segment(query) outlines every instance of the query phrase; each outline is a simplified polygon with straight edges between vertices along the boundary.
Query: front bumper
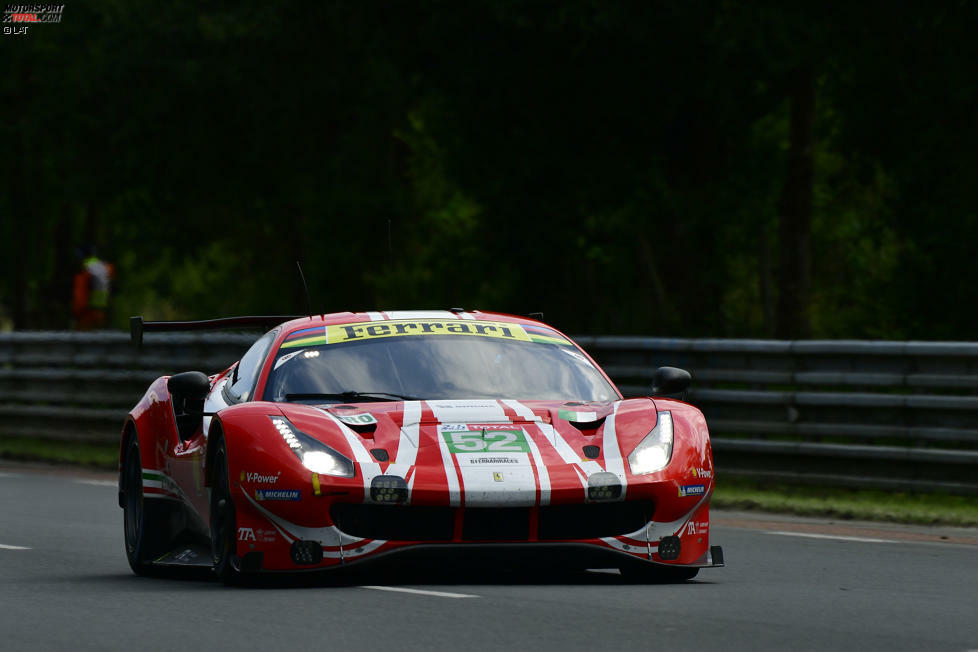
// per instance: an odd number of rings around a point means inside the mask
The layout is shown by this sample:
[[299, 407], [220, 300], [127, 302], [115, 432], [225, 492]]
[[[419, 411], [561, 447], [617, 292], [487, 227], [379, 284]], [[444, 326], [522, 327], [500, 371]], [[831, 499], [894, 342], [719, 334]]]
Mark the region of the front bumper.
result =
[[[648, 498], [633, 500], [524, 507], [453, 507], [449, 505], [388, 505], [311, 496], [291, 503], [260, 501], [243, 491], [235, 496], [238, 531], [237, 554], [245, 571], [323, 570], [362, 562], [396, 553], [427, 550], [453, 556], [467, 550], [481, 554], [491, 549], [508, 555], [512, 551], [539, 550], [558, 557], [578, 558], [581, 565], [593, 564], [591, 557], [619, 560], [612, 566], [628, 561], [694, 568], [722, 565], [722, 559], [717, 563], [709, 543], [709, 494], [690, 499], [674, 499], [664, 505]], [[663, 514], [676, 514], [677, 504], [686, 510], [670, 520], [660, 520]]]

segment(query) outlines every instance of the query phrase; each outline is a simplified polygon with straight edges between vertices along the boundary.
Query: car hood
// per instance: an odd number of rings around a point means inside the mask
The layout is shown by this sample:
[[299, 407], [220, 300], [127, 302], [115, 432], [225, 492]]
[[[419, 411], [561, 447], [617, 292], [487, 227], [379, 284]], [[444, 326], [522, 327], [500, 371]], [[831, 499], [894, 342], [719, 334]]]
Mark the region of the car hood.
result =
[[[562, 449], [568, 447], [584, 459], [609, 456], [624, 457], [656, 426], [656, 410], [653, 401], [647, 397], [609, 402], [551, 401], [526, 401], [486, 399], [442, 400], [395, 402], [370, 402], [315, 406], [296, 404], [276, 404], [284, 415], [300, 430], [340, 449], [359, 444], [369, 451], [382, 450], [392, 459], [405, 447], [418, 450], [433, 446], [448, 446], [454, 452], [505, 452], [525, 448], [503, 436], [493, 436], [492, 432], [517, 432], [535, 441], [542, 441]], [[465, 442], [475, 436], [451, 433], [477, 433], [488, 442], [485, 446]]]

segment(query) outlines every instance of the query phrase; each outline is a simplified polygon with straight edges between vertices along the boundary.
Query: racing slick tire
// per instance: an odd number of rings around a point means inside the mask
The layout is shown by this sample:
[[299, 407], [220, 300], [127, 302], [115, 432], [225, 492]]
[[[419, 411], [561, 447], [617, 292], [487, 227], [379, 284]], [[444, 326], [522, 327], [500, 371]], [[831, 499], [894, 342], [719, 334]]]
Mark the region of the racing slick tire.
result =
[[165, 503], [157, 500], [145, 500], [143, 491], [142, 466], [138, 438], [134, 431], [128, 436], [122, 468], [122, 486], [124, 515], [124, 533], [127, 557], [130, 566], [135, 574], [157, 576], [163, 574], [159, 568], [152, 565], [152, 561], [167, 551], [170, 541], [168, 530], [170, 514]]
[[219, 435], [214, 443], [215, 451], [211, 463], [212, 471], [210, 505], [210, 527], [213, 569], [218, 578], [227, 585], [235, 584], [239, 578], [239, 572], [235, 567], [233, 558], [235, 553], [237, 536], [235, 511], [230, 492], [226, 445], [223, 436]]
[[639, 563], [619, 567], [622, 576], [627, 581], [635, 583], [652, 584], [661, 584], [680, 583], [694, 578], [699, 573], [699, 568], [677, 567], [671, 567]]

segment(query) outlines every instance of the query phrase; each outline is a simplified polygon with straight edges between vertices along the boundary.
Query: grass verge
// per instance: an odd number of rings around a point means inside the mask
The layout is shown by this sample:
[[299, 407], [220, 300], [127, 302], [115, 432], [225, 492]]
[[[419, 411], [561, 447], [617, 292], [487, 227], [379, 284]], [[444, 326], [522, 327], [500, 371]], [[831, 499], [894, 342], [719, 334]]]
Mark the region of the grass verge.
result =
[[866, 520], [930, 525], [978, 526], [978, 498], [971, 496], [894, 492], [866, 489], [852, 489], [759, 483], [741, 479], [724, 478], [719, 482], [710, 505], [720, 508], [761, 511], [852, 520]]
[[[712, 499], [713, 507], [848, 519], [936, 525], [978, 526], [978, 498], [940, 494], [914, 494], [862, 489], [850, 489], [759, 483], [737, 478], [723, 478], [719, 484]], [[54, 463], [110, 470], [118, 469], [118, 447], [115, 443], [66, 442], [16, 437], [2, 437], [0, 441], [0, 459]]]
[[90, 442], [68, 442], [22, 437], [0, 437], [0, 459], [17, 461], [40, 462], [80, 466], [114, 471], [118, 468], [119, 450], [118, 444], [113, 444]]

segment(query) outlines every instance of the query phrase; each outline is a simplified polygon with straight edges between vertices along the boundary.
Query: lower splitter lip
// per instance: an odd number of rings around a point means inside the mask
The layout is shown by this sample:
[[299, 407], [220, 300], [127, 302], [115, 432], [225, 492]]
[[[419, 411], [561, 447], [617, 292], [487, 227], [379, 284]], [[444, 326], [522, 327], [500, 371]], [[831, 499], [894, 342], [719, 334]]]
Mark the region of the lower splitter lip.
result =
[[502, 542], [498, 543], [418, 543], [375, 553], [364, 558], [357, 558], [326, 567], [316, 566], [269, 570], [245, 566], [245, 572], [273, 575], [282, 574], [313, 574], [333, 575], [352, 568], [368, 568], [396, 560], [399, 566], [429, 565], [459, 569], [500, 569], [529, 571], [550, 570], [578, 570], [592, 568], [618, 568], [625, 565], [654, 566], [665, 568], [708, 568], [724, 566], [721, 546], [713, 546], [704, 561], [691, 564], [670, 564], [636, 558], [633, 554], [592, 544], [571, 542], [551, 543], [538, 543]]

